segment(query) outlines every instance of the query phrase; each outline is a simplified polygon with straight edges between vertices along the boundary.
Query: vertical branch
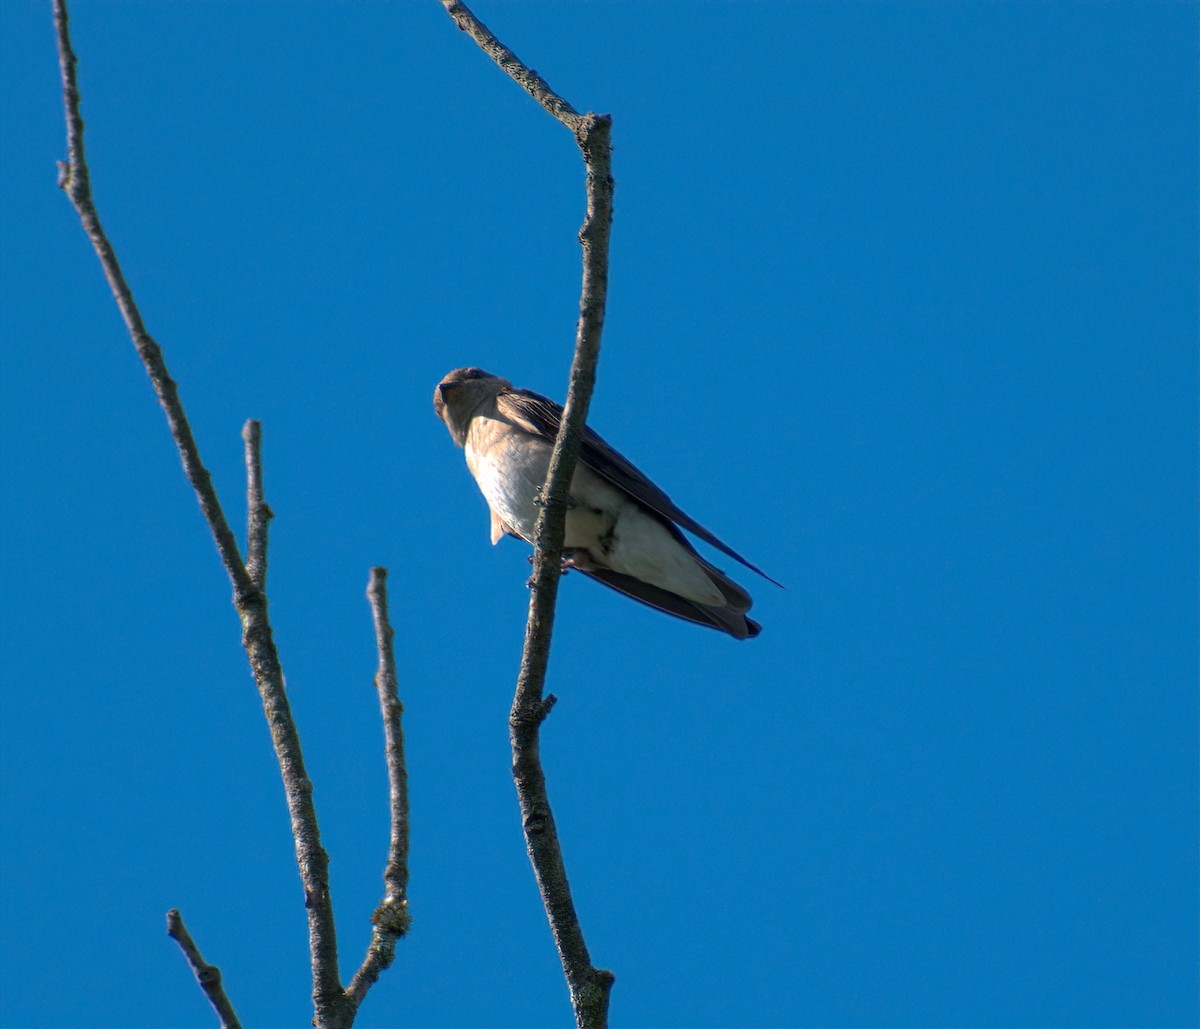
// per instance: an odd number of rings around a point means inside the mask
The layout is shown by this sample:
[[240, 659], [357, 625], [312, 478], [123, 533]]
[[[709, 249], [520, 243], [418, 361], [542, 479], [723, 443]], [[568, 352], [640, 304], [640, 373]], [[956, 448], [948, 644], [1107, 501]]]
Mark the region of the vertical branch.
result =
[[571, 993], [577, 1024], [581, 1027], [605, 1026], [613, 974], [592, 964], [572, 899], [540, 760], [539, 729], [555, 699], [544, 692], [561, 567], [568, 490], [579, 453], [587, 411], [594, 385], [606, 297], [608, 243], [612, 212], [612, 180], [609, 170], [609, 118], [593, 115], [579, 138], [587, 162], [588, 214], [580, 235], [584, 251], [583, 289], [569, 392], [549, 467], [545, 496], [535, 532], [534, 575], [521, 666], [510, 716], [510, 729], [514, 760], [513, 772], [521, 805], [526, 842]]
[[605, 1026], [613, 973], [593, 967], [571, 895], [540, 759], [539, 730], [556, 698], [543, 695], [561, 568], [568, 491], [578, 456], [595, 379], [606, 303], [613, 188], [609, 115], [579, 114], [493, 35], [460, 0], [441, 0], [449, 15], [498, 65], [575, 136], [586, 165], [587, 213], [580, 235], [583, 252], [583, 276], [577, 334], [564, 413], [552, 453], [535, 535], [534, 577], [521, 664], [510, 717], [513, 769], [527, 847], [571, 995], [578, 1027]]
[[386, 580], [386, 568], [374, 567], [371, 572], [367, 593], [372, 608], [379, 660], [375, 682], [379, 697], [385, 736], [385, 748], [390, 790], [390, 844], [384, 873], [385, 895], [372, 917], [374, 928], [367, 955], [346, 991], [356, 1007], [383, 970], [390, 965], [394, 957], [396, 939], [406, 934], [411, 923], [407, 897], [409, 836], [407, 779], [402, 722], [403, 707], [398, 697], [393, 645], [394, 631], [388, 619]]
[[264, 500], [261, 452], [261, 423], [256, 420], [248, 420], [243, 428], [247, 477], [247, 571], [251, 580], [259, 590], [265, 590], [267, 566], [267, 545], [269, 521], [275, 516]]

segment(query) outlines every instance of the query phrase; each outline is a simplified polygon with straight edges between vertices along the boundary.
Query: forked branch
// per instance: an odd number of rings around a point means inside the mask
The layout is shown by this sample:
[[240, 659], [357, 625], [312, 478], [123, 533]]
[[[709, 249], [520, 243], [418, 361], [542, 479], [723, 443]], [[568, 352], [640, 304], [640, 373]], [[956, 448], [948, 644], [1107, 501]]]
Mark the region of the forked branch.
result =
[[579, 320], [564, 413], [552, 453], [536, 530], [532, 591], [521, 665], [510, 717], [513, 768], [527, 847], [571, 995], [578, 1027], [605, 1026], [613, 973], [593, 966], [571, 895], [540, 761], [538, 732], [555, 698], [543, 696], [561, 568], [568, 491], [580, 449], [595, 378], [606, 304], [613, 188], [609, 115], [580, 114], [493, 35], [460, 0], [441, 0], [449, 15], [496, 63], [575, 136], [585, 161], [587, 210], [580, 236], [583, 252], [583, 270]]
[[[54, 0], [53, 6], [66, 118], [68, 160], [59, 164], [59, 184], [69, 196], [92, 243], [132, 339], [161, 404], [184, 466], [234, 589], [233, 601], [243, 627], [243, 642], [259, 690], [281, 771], [308, 916], [315, 1022], [318, 1027], [349, 1026], [367, 990], [391, 960], [395, 939], [407, 925], [406, 898], [407, 808], [398, 703], [395, 699], [394, 662], [391, 683], [392, 709], [385, 708], [389, 772], [392, 777], [392, 841], [385, 878], [386, 898], [373, 920], [376, 927], [368, 957], [348, 992], [341, 987], [326, 853], [321, 844], [312, 794], [267, 612], [265, 585], [267, 561], [267, 524], [272, 514], [263, 497], [260, 424], [251, 420], [244, 429], [248, 490], [248, 561], [244, 563], [198, 448], [161, 350], [148, 333], [114, 251], [104, 231], [93, 200], [84, 149], [84, 129], [76, 77], [76, 58], [70, 43], [66, 0]], [[387, 618], [377, 604], [376, 623]]]

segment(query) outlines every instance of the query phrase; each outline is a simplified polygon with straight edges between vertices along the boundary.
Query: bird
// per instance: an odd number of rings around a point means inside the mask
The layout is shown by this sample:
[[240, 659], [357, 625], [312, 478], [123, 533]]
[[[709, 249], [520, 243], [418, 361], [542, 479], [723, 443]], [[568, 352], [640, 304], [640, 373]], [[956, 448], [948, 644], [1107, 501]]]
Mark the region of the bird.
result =
[[[580, 456], [570, 485], [563, 555], [565, 572], [569, 567], [648, 606], [742, 640], [758, 635], [762, 627], [746, 615], [752, 603], [749, 593], [698, 554], [681, 530], [688, 531], [776, 585], [780, 585], [680, 509], [660, 488], [591, 429], [585, 427]], [[534, 543], [534, 531], [554, 441], [562, 419], [563, 407], [538, 393], [514, 387], [510, 381], [473, 366], [451, 370], [434, 389], [433, 406], [456, 444], [464, 449], [468, 467], [489, 506], [492, 544], [507, 534]]]

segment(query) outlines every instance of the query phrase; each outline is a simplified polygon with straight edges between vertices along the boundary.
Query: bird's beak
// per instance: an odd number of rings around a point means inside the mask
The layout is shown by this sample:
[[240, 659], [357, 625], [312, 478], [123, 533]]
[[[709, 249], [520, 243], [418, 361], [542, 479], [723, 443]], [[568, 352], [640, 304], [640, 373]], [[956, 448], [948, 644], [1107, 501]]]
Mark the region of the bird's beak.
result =
[[435, 407], [439, 416], [444, 418], [447, 405], [448, 395], [453, 385], [444, 383], [437, 386], [435, 394]]

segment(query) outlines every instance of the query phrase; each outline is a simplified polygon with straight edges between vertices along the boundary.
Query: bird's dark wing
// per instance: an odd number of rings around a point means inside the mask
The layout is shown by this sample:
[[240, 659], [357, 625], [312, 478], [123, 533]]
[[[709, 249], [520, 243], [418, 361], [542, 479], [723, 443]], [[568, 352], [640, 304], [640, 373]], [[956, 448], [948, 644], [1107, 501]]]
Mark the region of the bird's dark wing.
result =
[[[781, 585], [685, 513], [643, 473], [591, 429], [585, 426], [580, 459], [594, 472], [628, 494], [644, 507], [670, 522], [674, 522], [776, 585]], [[562, 406], [539, 394], [524, 389], [510, 388], [501, 391], [497, 398], [498, 411], [515, 424], [552, 442], [556, 438], [562, 415]]]
[[640, 602], [661, 611], [688, 621], [725, 632], [738, 639], [752, 638], [760, 633], [761, 625], [746, 616], [745, 611], [729, 607], [712, 607], [691, 601], [636, 578], [608, 569], [595, 567], [587, 568], [576, 566], [577, 570], [591, 578]]

